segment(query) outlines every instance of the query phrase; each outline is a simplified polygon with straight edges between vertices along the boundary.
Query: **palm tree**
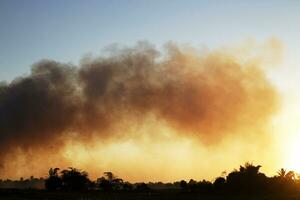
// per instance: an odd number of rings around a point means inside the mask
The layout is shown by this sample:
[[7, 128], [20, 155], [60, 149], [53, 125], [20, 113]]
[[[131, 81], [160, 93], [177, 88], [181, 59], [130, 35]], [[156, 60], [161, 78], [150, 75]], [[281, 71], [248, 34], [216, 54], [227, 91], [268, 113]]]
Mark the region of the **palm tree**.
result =
[[294, 180], [296, 177], [296, 175], [294, 171], [289, 171], [285, 176], [286, 179], [290, 180]]
[[106, 177], [108, 181], [112, 182], [116, 177], [115, 176], [112, 172], [104, 172], [104, 176]]
[[281, 168], [282, 169], [278, 170], [277, 174], [279, 178], [290, 180], [294, 180], [296, 177], [296, 175], [294, 171], [288, 171], [288, 173], [285, 169]]
[[256, 166], [252, 164], [247, 162], [244, 166], [240, 166], [239, 170], [235, 170], [228, 174], [226, 178], [226, 182], [230, 190], [234, 191], [235, 192], [254, 192], [263, 191], [267, 183], [267, 178], [264, 173], [259, 172], [260, 167], [261, 169], [261, 165]]
[[58, 168], [50, 168], [49, 171], [49, 176], [58, 176], [58, 172], [57, 174], [58, 170], [61, 170]]
[[51, 190], [56, 190], [60, 188], [61, 188], [62, 184], [62, 180], [61, 177], [58, 176], [58, 172], [59, 168], [50, 168], [49, 171], [49, 176], [45, 181], [45, 185], [46, 189]]
[[253, 165], [252, 163], [246, 162], [244, 166], [240, 166], [240, 170], [238, 170], [242, 173], [244, 173], [254, 175], [259, 174], [259, 170], [261, 167], [261, 165], [256, 165], [258, 166]]
[[286, 170], [283, 168], [281, 168], [281, 169], [277, 171], [277, 173], [278, 177], [283, 178], [285, 178], [286, 174]]

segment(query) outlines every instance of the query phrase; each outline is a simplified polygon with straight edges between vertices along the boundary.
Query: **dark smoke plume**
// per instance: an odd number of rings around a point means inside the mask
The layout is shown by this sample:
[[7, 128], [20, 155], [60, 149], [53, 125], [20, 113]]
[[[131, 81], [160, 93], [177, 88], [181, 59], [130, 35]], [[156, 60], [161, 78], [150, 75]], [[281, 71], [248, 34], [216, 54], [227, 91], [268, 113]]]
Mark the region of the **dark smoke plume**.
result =
[[60, 148], [68, 138], [75, 138], [79, 140], [87, 140], [93, 135], [104, 137], [109, 137], [115, 134], [109, 129], [125, 118], [135, 119], [141, 119], [148, 114], [152, 114], [166, 123], [180, 134], [188, 134], [199, 139], [205, 143], [214, 143], [220, 140], [227, 134], [237, 133], [242, 134], [242, 130], [257, 126], [264, 126], [277, 107], [277, 93], [266, 77], [262, 69], [252, 63], [251, 65], [243, 64], [222, 52], [211, 52], [201, 53], [169, 45], [164, 52], [160, 52], [147, 43], [142, 43], [135, 47], [113, 51], [110, 55], [97, 58], [84, 58], [79, 66], [74, 66], [47, 60], [41, 61], [33, 65], [30, 76], [19, 77], [9, 83], [0, 85], [0, 156], [2, 164], [9, 160], [8, 156], [17, 151], [26, 153], [32, 151], [36, 148], [51, 152], [51, 148]]

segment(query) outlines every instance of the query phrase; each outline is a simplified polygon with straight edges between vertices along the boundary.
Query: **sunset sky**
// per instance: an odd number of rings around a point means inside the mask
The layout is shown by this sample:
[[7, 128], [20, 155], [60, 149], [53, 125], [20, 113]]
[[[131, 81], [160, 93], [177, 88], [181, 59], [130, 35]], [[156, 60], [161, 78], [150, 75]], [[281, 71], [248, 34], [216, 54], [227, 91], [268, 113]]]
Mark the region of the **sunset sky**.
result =
[[[212, 180], [224, 171], [229, 171], [248, 161], [262, 165], [262, 172], [272, 175], [281, 167], [300, 172], [300, 89], [300, 56], [299, 1], [260, 0], [248, 1], [230, 0], [226, 1], [172, 0], [126, 0], [122, 1], [44, 0], [0, 0], [0, 120], [0, 163], [0, 178], [18, 178], [22, 176], [46, 176], [48, 168], [73, 166], [88, 171], [92, 178], [99, 177], [105, 171], [112, 171], [122, 178], [132, 181], [172, 181], [191, 178]], [[26, 102], [25, 97], [34, 97], [36, 91], [47, 96], [38, 102], [42, 105]], [[52, 68], [60, 75], [52, 80]], [[31, 86], [25, 85], [25, 79], [33, 81]], [[101, 89], [107, 91], [98, 96]], [[49, 86], [49, 92], [42, 84]], [[43, 102], [49, 103], [48, 107]]]

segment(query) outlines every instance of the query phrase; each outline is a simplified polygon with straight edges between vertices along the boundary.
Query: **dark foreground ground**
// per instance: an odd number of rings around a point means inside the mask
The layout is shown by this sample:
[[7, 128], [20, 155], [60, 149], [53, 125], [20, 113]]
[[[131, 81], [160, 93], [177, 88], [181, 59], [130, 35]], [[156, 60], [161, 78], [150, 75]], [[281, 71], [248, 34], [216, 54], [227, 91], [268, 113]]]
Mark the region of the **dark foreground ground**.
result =
[[222, 199], [229, 200], [300, 200], [300, 195], [262, 195], [225, 195], [212, 195], [208, 196], [195, 193], [187, 193], [175, 191], [165, 191], [143, 192], [136, 192], [108, 193], [96, 191], [80, 192], [54, 192], [31, 190], [0, 190], [0, 199], [3, 200], [153, 200], [155, 199], [164, 200], [217, 200]]

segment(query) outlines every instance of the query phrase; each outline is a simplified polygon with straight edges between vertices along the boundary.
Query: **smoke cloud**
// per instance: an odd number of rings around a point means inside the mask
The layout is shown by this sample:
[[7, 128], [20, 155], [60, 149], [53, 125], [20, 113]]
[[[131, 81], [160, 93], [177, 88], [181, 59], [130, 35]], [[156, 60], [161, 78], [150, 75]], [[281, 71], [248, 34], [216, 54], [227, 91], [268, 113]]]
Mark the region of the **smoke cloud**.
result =
[[[114, 138], [135, 137], [125, 131], [116, 131], [116, 127], [125, 126], [129, 127], [145, 122], [148, 116], [153, 116], [158, 121], [164, 124], [178, 136], [190, 137], [205, 145], [218, 145], [224, 138], [234, 135], [253, 134], [261, 134], [278, 107], [278, 93], [266, 76], [261, 64], [240, 59], [222, 49], [213, 51], [200, 50], [168, 44], [162, 52], [145, 42], [141, 42], [132, 48], [115, 49], [98, 58], [84, 57], [78, 66], [47, 60], [43, 60], [33, 65], [30, 75], [17, 78], [9, 83], [3, 83], [0, 87], [0, 161], [3, 167], [0, 171], [2, 176], [9, 175], [8, 171], [18, 167], [12, 156], [21, 155], [28, 162], [42, 161], [31, 155], [38, 155], [47, 152], [48, 160], [64, 161], [58, 154], [59, 150], [65, 147], [67, 142], [72, 141], [87, 143], [97, 139], [104, 140]], [[153, 131], [150, 135], [156, 137], [157, 132]]]

